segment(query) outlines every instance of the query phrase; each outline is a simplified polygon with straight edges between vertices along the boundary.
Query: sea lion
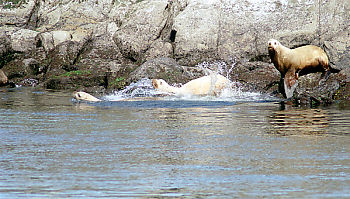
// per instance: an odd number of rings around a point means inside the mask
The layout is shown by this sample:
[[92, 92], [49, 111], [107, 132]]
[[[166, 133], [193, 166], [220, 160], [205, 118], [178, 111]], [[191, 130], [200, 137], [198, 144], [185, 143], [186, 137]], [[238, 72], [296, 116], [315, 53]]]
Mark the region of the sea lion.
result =
[[[223, 89], [230, 86], [231, 81], [221, 75], [218, 74], [214, 75], [210, 75], [201, 77], [190, 81], [181, 87], [180, 88], [169, 85], [165, 80], [161, 79], [152, 79], [152, 84], [155, 89], [165, 92], [170, 93], [177, 95], [219, 95]], [[73, 92], [73, 98], [79, 101], [99, 102], [103, 100], [101, 100], [85, 92], [80, 91], [80, 92]], [[128, 101], [151, 100], [155, 100], [159, 99], [159, 96], [155, 97], [141, 97], [126, 99], [121, 99], [116, 101]]]
[[8, 78], [2, 70], [0, 68], [0, 86], [4, 86], [8, 84]]
[[327, 80], [331, 72], [339, 72], [339, 71], [330, 67], [328, 57], [327, 55], [320, 47], [312, 45], [308, 45], [300, 47], [293, 49], [288, 48], [284, 46], [278, 41], [274, 39], [268, 40], [268, 51], [272, 62], [276, 68], [281, 74], [281, 83], [284, 78], [284, 86], [285, 94], [287, 98], [291, 98], [293, 95], [293, 93], [298, 84], [298, 80], [299, 76], [305, 75], [311, 73], [322, 72], [321, 79]]
[[[79, 101], [97, 102], [100, 102], [103, 101], [93, 96], [92, 95], [82, 91], [78, 91], [80, 92], [73, 92], [73, 98]], [[135, 97], [133, 98], [125, 98], [114, 100], [110, 100], [113, 101], [144, 101], [157, 100], [160, 98], [158, 97]]]
[[101, 101], [101, 100], [85, 92], [79, 91], [81, 92], [74, 92], [73, 94], [73, 98], [75, 98], [75, 99], [80, 101], [80, 100], [84, 101], [97, 102]]
[[181, 87], [178, 87], [170, 86], [165, 80], [161, 79], [152, 79], [152, 84], [155, 89], [165, 92], [171, 93], [177, 95], [219, 95], [223, 89], [229, 86], [231, 82], [225, 77], [219, 74], [214, 75], [214, 74], [205, 76], [192, 80], [185, 84]]

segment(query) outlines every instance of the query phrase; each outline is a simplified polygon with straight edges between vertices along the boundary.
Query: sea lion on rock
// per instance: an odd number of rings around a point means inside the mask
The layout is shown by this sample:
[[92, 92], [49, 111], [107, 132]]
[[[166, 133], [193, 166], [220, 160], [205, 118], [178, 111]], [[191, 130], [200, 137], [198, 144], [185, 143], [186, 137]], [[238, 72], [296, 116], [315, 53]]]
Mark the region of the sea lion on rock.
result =
[[81, 92], [74, 92], [73, 94], [73, 98], [75, 98], [77, 100], [88, 101], [93, 102], [97, 102], [101, 101], [101, 100], [85, 92], [79, 91]]
[[178, 87], [170, 86], [165, 80], [161, 79], [152, 79], [152, 83], [154, 88], [161, 91], [175, 94], [176, 95], [219, 95], [223, 89], [229, 86], [231, 82], [225, 77], [219, 74], [214, 75], [214, 74], [206, 76], [205, 76], [192, 80], [185, 84], [181, 87]]
[[331, 72], [339, 72], [339, 70], [334, 69], [329, 66], [329, 61], [326, 53], [319, 47], [312, 45], [308, 45], [300, 47], [293, 49], [288, 48], [284, 46], [278, 41], [274, 39], [268, 40], [268, 50], [271, 60], [276, 68], [281, 74], [281, 82], [284, 78], [284, 86], [285, 94], [287, 98], [291, 98], [293, 95], [293, 93], [298, 84], [298, 80], [299, 76], [305, 75], [311, 73], [322, 72], [321, 79], [327, 80]]

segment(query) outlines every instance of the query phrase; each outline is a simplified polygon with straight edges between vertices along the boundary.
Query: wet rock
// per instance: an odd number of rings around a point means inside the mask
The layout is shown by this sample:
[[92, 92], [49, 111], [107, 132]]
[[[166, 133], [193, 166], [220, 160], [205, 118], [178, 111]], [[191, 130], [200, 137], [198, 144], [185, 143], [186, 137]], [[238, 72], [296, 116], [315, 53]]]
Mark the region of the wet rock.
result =
[[12, 51], [10, 38], [9, 36], [4, 33], [6, 32], [0, 31], [0, 68], [4, 67], [2, 66], [4, 65], [8, 63], [8, 62], [11, 58], [11, 51]]
[[6, 35], [4, 31], [0, 31], [0, 55], [1, 57], [9, 51], [11, 50], [11, 44], [10, 37], [7, 35]]
[[47, 81], [45, 81], [43, 86], [48, 89], [61, 89], [82, 90], [88, 90], [84, 88], [90, 88], [91, 91], [92, 90], [103, 90], [107, 87], [107, 83], [106, 78], [105, 76], [95, 74], [88, 70], [83, 71], [81, 70], [77, 70], [79, 71], [74, 71], [63, 73], [59, 75], [50, 77]]
[[270, 64], [263, 62], [249, 62], [247, 63], [238, 63], [233, 69], [231, 73], [231, 80], [239, 82], [244, 86], [243, 90], [255, 91], [273, 95], [278, 95], [276, 96], [283, 97], [278, 94], [278, 85], [280, 78], [280, 74], [274, 66]]
[[299, 84], [294, 93], [292, 100], [297, 104], [314, 106], [315, 105], [327, 105], [332, 103], [335, 101], [343, 100], [348, 100], [349, 93], [350, 73], [350, 69], [345, 69], [340, 72], [331, 74], [329, 78], [325, 82], [321, 77], [321, 73], [315, 73], [306, 75], [299, 78]]
[[27, 75], [27, 71], [24, 65], [22, 57], [18, 57], [21, 55], [13, 54], [13, 60], [12, 60], [2, 68], [6, 73], [8, 77], [12, 82], [16, 83], [24, 79]]
[[8, 79], [4, 72], [0, 69], [0, 86], [4, 86], [8, 83]]
[[158, 58], [148, 61], [143, 64], [133, 72], [130, 75], [129, 82], [135, 82], [141, 80], [142, 78], [157, 79], [163, 79], [171, 84], [176, 83], [185, 83], [191, 80], [199, 77], [205, 75], [204, 70], [196, 67], [188, 67], [179, 65], [174, 59], [168, 58], [162, 57], [164, 58]]
[[27, 72], [28, 73], [34, 75], [38, 75], [41, 71], [42, 73], [42, 70], [39, 65], [39, 62], [36, 60], [32, 58], [27, 59], [23, 60], [23, 63], [25, 68]]
[[23, 80], [17, 85], [21, 86], [30, 87], [34, 87], [38, 85], [39, 81], [35, 79], [25, 79]]

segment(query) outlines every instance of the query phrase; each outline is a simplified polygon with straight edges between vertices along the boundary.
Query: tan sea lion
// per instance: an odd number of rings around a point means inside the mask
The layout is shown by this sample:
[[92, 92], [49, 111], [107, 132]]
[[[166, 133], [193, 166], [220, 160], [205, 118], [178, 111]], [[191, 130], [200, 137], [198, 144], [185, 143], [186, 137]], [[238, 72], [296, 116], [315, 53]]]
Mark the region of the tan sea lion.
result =
[[75, 98], [77, 100], [88, 101], [93, 102], [97, 102], [101, 101], [101, 100], [85, 92], [79, 91], [81, 92], [74, 92], [73, 94], [73, 98]]
[[287, 99], [293, 97], [293, 93], [298, 84], [298, 80], [299, 76], [305, 75], [311, 73], [322, 72], [321, 79], [327, 80], [331, 72], [339, 72], [337, 69], [333, 69], [329, 66], [329, 62], [327, 54], [319, 47], [312, 45], [308, 45], [300, 47], [293, 49], [288, 48], [284, 46], [278, 41], [274, 39], [268, 40], [268, 50], [271, 60], [276, 68], [281, 74], [281, 82], [284, 78], [284, 88]]
[[224, 88], [229, 87], [231, 82], [225, 77], [219, 74], [204, 76], [190, 81], [182, 86], [183, 87], [178, 87], [170, 86], [165, 80], [161, 79], [152, 79], [152, 83], [154, 88], [161, 91], [175, 94], [176, 95], [219, 95]]
[[8, 79], [4, 72], [0, 69], [0, 86], [4, 86], [8, 83]]

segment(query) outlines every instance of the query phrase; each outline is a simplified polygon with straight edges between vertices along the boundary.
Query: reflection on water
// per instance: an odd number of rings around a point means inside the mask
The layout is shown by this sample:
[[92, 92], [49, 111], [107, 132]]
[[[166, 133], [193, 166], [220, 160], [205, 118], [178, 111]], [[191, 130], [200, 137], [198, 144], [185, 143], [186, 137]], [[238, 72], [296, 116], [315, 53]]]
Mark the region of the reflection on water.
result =
[[[335, 112], [331, 109], [309, 108], [311, 109], [299, 108], [290, 108], [273, 112], [270, 118], [269, 122], [272, 126], [271, 133], [275, 133], [285, 135], [304, 135], [313, 134], [315, 135], [334, 134], [338, 135], [345, 134], [343, 135], [350, 134], [348, 127], [350, 126], [350, 120], [346, 119], [349, 116], [347, 111], [341, 112]], [[336, 125], [336, 131], [334, 128]]]
[[71, 93], [33, 90], [29, 89], [0, 90], [0, 198], [28, 197], [33, 198], [105, 197], [146, 198], [277, 198], [283, 197], [298, 198], [350, 198], [350, 119], [350, 110], [339, 110], [335, 107], [313, 109], [289, 108], [282, 111], [279, 103], [260, 101], [242, 103], [237, 101], [174, 100], [164, 99], [149, 101], [85, 103], [75, 103], [71, 101]]
[[329, 116], [326, 110], [319, 109], [292, 109], [290, 110], [278, 111], [272, 114], [270, 118], [271, 118], [270, 123], [274, 127], [273, 130], [277, 133], [286, 135], [297, 134], [319, 134], [326, 133], [329, 126]]

